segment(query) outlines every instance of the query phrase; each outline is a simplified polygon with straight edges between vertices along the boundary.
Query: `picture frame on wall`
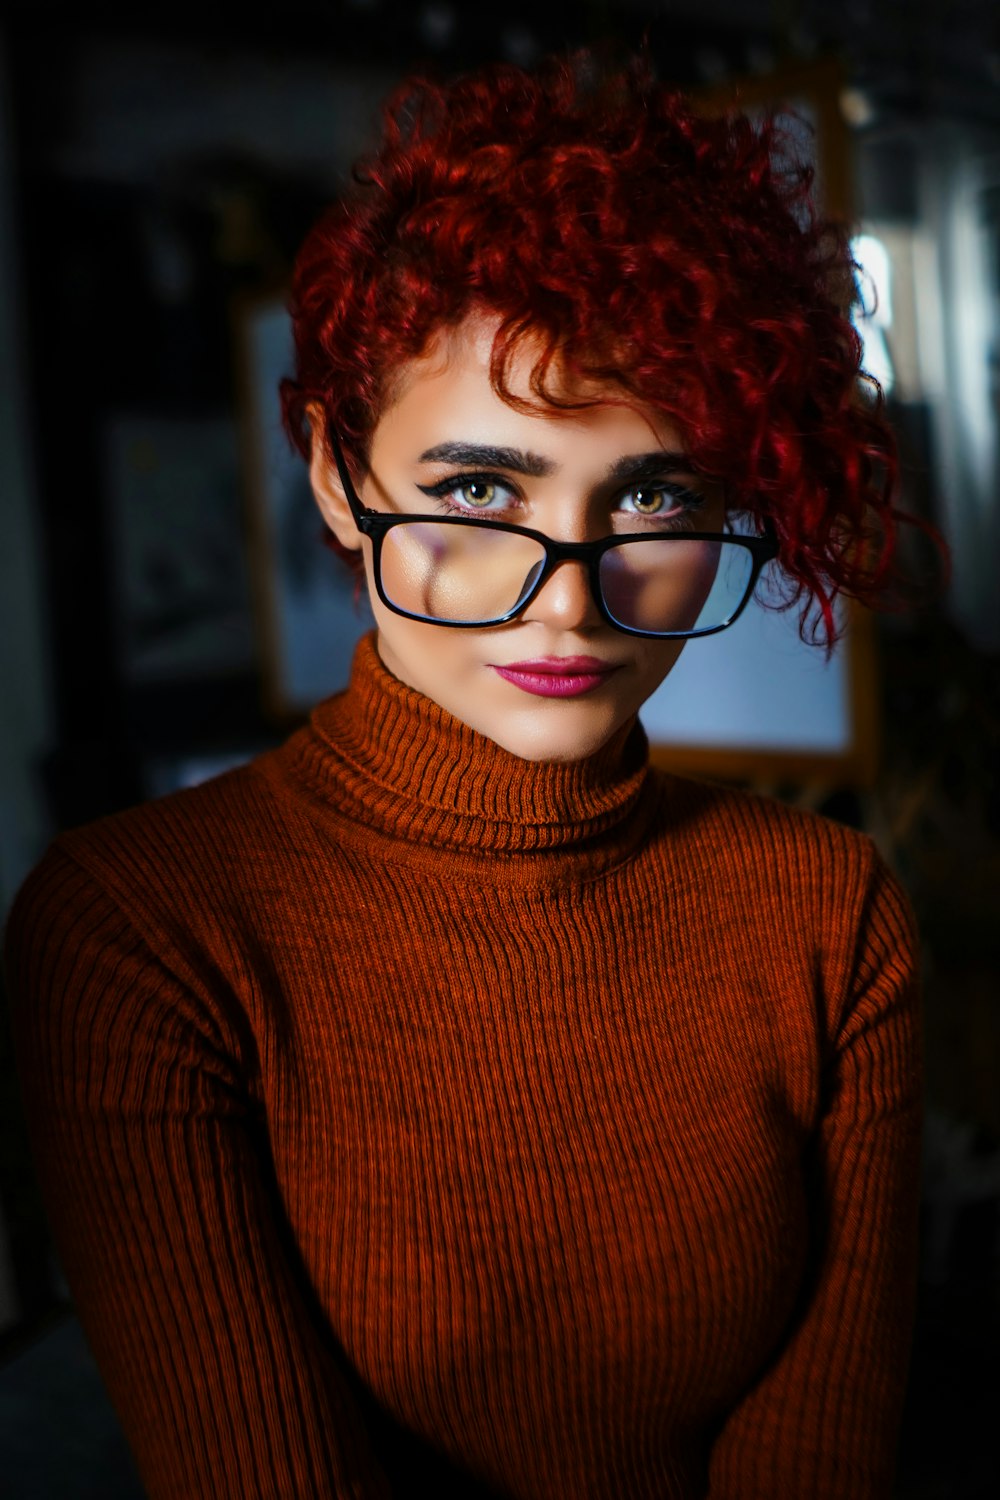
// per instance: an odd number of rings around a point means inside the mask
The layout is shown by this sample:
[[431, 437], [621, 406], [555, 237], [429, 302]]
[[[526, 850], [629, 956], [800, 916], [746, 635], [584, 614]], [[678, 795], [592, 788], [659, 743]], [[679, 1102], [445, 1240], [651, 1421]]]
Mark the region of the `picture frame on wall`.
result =
[[[875, 781], [878, 747], [878, 696], [873, 624], [869, 611], [848, 602], [838, 612], [843, 635], [831, 655], [800, 638], [798, 609], [779, 611], [766, 604], [771, 564], [764, 574], [757, 596], [731, 630], [688, 644], [669, 676], [645, 706], [641, 715], [651, 740], [653, 761], [678, 773], [766, 783], [790, 783], [865, 788]], [[823, 213], [847, 225], [852, 215], [849, 133], [842, 106], [844, 75], [839, 61], [827, 58], [728, 82], [695, 95], [700, 108], [709, 115], [737, 108], [751, 115], [779, 110], [797, 158], [811, 161], [815, 171], [814, 194]]]
[[[847, 631], [832, 654], [800, 640], [798, 610], [778, 611], [754, 599], [730, 631], [688, 642], [672, 672], [641, 711], [654, 762], [678, 773], [768, 783], [792, 782], [864, 787], [874, 780], [877, 742], [877, 706], [872, 626], [865, 610], [851, 606], [841, 618]], [[322, 522], [310, 491], [306, 466], [281, 429], [277, 383], [292, 367], [291, 329], [283, 295], [277, 291], [243, 304], [238, 317], [245, 461], [252, 570], [268, 712], [279, 718], [302, 718], [316, 702], [346, 685], [356, 641], [375, 622], [355, 576], [320, 540]], [[840, 71], [825, 63], [750, 81], [701, 98], [707, 112], [735, 103], [748, 111], [786, 104], [800, 115], [803, 146], [814, 149], [826, 209], [846, 218], [848, 200], [848, 140], [840, 108]]]
[[273, 721], [301, 721], [316, 703], [347, 686], [356, 641], [374, 624], [363, 583], [323, 542], [324, 524], [311, 491], [306, 463], [293, 448], [281, 424], [278, 382], [293, 369], [291, 327], [282, 289], [242, 301], [235, 314], [250, 567], [262, 671], [265, 712]]
[[111, 557], [117, 661], [123, 682], [130, 688], [237, 678], [254, 670], [255, 658], [250, 590], [241, 540], [240, 464], [235, 423], [227, 417], [177, 417], [121, 411], [109, 417], [103, 432], [103, 467], [111, 519]]

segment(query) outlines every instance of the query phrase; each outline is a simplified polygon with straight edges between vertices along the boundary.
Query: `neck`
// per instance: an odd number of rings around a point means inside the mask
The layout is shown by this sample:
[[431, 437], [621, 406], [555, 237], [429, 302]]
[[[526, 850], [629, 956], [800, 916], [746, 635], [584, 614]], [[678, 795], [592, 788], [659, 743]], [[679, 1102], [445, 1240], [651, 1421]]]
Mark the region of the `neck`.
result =
[[646, 737], [637, 719], [623, 726], [597, 753], [575, 762], [527, 761], [500, 746], [392, 676], [378, 657], [372, 634], [358, 644], [348, 690], [319, 704], [306, 727], [288, 743], [286, 760], [330, 809], [335, 809], [369, 840], [383, 838], [418, 862], [448, 849], [477, 861], [514, 862], [541, 875], [547, 865], [568, 864], [583, 879], [627, 857], [646, 825], [651, 790]]

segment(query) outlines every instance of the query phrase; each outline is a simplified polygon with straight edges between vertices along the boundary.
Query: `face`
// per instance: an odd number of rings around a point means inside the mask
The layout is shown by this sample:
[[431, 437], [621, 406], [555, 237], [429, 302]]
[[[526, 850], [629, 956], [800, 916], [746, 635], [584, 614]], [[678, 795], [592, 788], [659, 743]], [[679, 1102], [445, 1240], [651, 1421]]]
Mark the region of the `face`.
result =
[[[369, 470], [358, 490], [365, 506], [390, 513], [469, 515], [531, 527], [554, 539], [576, 542], [675, 525], [686, 503], [698, 506], [692, 530], [721, 530], [724, 508], [684, 465], [679, 434], [650, 408], [604, 404], [573, 412], [518, 412], [501, 400], [489, 382], [489, 361], [494, 325], [471, 320], [436, 343], [409, 367], [372, 437]], [[456, 628], [402, 618], [379, 601], [373, 581], [371, 543], [358, 532], [335, 471], [317, 441], [310, 474], [319, 506], [342, 546], [363, 550], [380, 656], [390, 673], [505, 749], [529, 761], [575, 761], [595, 753], [633, 716], [674, 666], [684, 643], [630, 636], [605, 622], [597, 608], [583, 563], [562, 562], [524, 612], [506, 624], [484, 628]], [[516, 393], [529, 396], [530, 360], [526, 356], [509, 382]]]

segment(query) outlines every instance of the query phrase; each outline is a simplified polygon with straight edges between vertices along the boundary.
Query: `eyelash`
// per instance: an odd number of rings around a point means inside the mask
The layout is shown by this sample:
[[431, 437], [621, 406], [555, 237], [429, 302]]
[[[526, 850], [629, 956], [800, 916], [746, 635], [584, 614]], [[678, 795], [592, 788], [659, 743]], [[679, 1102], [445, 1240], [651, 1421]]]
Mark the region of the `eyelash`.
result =
[[[636, 490], [663, 490], [672, 494], [677, 504], [683, 507], [679, 514], [645, 515], [638, 511], [626, 512], [634, 521], [659, 528], [683, 526], [705, 503], [705, 496], [671, 479], [656, 479], [634, 484], [620, 491], [617, 498], [621, 500]], [[472, 484], [493, 485], [512, 494], [516, 494], [509, 482], [498, 474], [478, 471], [451, 476], [432, 486], [417, 486], [426, 496], [438, 500], [440, 508], [450, 514], [466, 517], [478, 514], [489, 516], [505, 513], [489, 510], [477, 511], [473, 508], [452, 503], [448, 497], [455, 491]]]

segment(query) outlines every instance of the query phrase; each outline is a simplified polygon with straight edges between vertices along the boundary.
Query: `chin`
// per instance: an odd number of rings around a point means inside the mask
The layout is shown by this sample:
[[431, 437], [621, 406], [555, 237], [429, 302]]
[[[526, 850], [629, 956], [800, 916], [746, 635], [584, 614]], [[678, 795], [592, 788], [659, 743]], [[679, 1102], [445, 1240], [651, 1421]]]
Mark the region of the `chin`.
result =
[[590, 726], [577, 728], [540, 725], [536, 723], [521, 727], [508, 721], [500, 731], [494, 732], [484, 726], [482, 731], [504, 749], [526, 761], [568, 763], [581, 761], [601, 750], [616, 733], [621, 725], [612, 722], [599, 726]]

